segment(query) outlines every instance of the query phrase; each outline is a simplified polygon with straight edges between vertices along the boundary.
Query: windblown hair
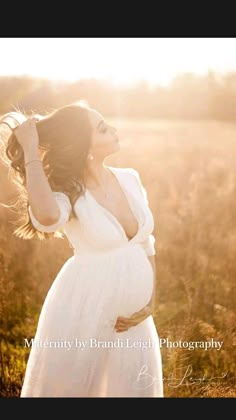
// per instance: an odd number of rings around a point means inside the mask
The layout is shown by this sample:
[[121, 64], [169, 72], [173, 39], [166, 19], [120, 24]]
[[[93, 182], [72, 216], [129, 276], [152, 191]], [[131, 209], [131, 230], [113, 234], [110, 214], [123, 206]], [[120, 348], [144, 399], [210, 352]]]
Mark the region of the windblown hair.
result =
[[[74, 104], [67, 105], [54, 111], [46, 116], [32, 115], [37, 117], [36, 126], [39, 138], [39, 151], [43, 163], [43, 167], [52, 191], [58, 191], [63, 192], [69, 197], [72, 207], [70, 218], [76, 217], [74, 209], [74, 205], [79, 196], [84, 194], [84, 170], [86, 166], [88, 153], [91, 142], [91, 136], [92, 128], [89, 119], [89, 107], [86, 101], [80, 101]], [[16, 184], [19, 195], [17, 202], [12, 206], [16, 208], [18, 218], [17, 223], [21, 224], [13, 233], [18, 237], [24, 239], [29, 239], [36, 237], [41, 240], [54, 237], [63, 238], [64, 234], [59, 231], [50, 233], [38, 231], [33, 225], [30, 218], [28, 210], [29, 203], [26, 185], [26, 172], [24, 164], [24, 152], [22, 147], [14, 134], [14, 128], [30, 117], [19, 111], [6, 114], [0, 119], [1, 127], [9, 127], [8, 134], [0, 137], [3, 142], [5, 158], [0, 156], [11, 172], [13, 182]]]

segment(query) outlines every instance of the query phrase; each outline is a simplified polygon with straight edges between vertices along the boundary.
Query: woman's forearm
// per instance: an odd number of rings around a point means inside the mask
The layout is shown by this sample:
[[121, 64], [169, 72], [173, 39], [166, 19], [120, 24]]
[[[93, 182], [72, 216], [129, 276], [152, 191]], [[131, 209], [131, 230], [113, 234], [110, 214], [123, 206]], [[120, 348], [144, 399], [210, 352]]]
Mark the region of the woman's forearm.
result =
[[[34, 161], [25, 166], [26, 172], [26, 188], [28, 193], [29, 203], [31, 207], [32, 212], [36, 219], [41, 223], [45, 225], [55, 223], [58, 219], [60, 215], [58, 206], [53, 196], [51, 188], [44, 171], [42, 163]], [[34, 149], [30, 149], [24, 152], [24, 159], [25, 163], [26, 163], [34, 159], [38, 159], [40, 158], [38, 150]]]

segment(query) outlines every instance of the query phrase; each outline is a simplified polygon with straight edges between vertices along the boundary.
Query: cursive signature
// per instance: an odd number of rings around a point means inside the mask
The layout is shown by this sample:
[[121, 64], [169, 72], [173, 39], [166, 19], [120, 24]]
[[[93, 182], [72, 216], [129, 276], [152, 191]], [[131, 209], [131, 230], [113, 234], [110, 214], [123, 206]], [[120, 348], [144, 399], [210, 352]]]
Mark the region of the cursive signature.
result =
[[[175, 377], [176, 373], [171, 373], [168, 378], [163, 378], [163, 381], [167, 381], [168, 386], [174, 388], [196, 384], [200, 385], [201, 384], [205, 384], [210, 382], [213, 383], [226, 378], [229, 372], [222, 373], [222, 376], [215, 376], [207, 377], [205, 374], [201, 377], [192, 377], [193, 370], [192, 365], [187, 365], [185, 372], [179, 377]], [[151, 386], [156, 382], [160, 382], [161, 379], [152, 375], [148, 372], [148, 367], [145, 363], [140, 370], [137, 377], [138, 388], [147, 388]], [[179, 370], [181, 369], [176, 369]]]
[[[155, 381], [156, 382], [160, 382], [160, 378], [155, 377], [148, 373], [148, 366], [144, 364], [141, 368], [138, 374], [137, 379], [137, 383], [140, 384], [136, 387], [145, 389], [153, 385]], [[146, 386], [143, 386], [144, 385]]]

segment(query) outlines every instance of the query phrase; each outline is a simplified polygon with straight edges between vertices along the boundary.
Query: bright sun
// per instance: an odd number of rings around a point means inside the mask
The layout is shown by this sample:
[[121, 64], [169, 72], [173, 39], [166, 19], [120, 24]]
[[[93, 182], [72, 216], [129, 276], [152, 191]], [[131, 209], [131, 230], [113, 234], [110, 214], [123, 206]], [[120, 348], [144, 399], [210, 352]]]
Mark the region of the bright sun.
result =
[[231, 38], [127, 38], [0, 38], [0, 44], [1, 56], [5, 58], [1, 61], [0, 75], [26, 75], [71, 81], [83, 78], [93, 78], [105, 80], [109, 80], [118, 85], [123, 84], [132, 84], [143, 78], [150, 84], [167, 85], [175, 75], [182, 72], [191, 72], [202, 74], [210, 70], [218, 72], [224, 72], [236, 69], [236, 56], [231, 53], [236, 48], [236, 39]]

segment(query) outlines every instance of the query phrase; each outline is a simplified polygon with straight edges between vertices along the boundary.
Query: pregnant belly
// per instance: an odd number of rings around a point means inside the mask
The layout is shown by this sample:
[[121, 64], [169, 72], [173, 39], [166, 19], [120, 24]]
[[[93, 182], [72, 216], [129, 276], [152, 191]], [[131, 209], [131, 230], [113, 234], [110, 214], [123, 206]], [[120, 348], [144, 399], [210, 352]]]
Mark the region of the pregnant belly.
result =
[[152, 295], [154, 283], [154, 274], [152, 266], [144, 250], [140, 247], [133, 250], [129, 253], [120, 258], [120, 264], [123, 265], [123, 271], [121, 267], [119, 283], [118, 295], [119, 303], [119, 315], [127, 317], [140, 310], [150, 301]]
[[[75, 294], [79, 295], [83, 301], [83, 306], [84, 316], [86, 316], [86, 310], [92, 311], [95, 319], [102, 311], [104, 320], [116, 319], [117, 316], [130, 317], [133, 313], [142, 309], [150, 300], [152, 295], [154, 283], [154, 275], [152, 266], [143, 248], [139, 245], [135, 244], [118, 249], [91, 256], [82, 256], [78, 257], [78, 273], [76, 277], [76, 281], [78, 290]], [[73, 263], [77, 264], [76, 259]]]

